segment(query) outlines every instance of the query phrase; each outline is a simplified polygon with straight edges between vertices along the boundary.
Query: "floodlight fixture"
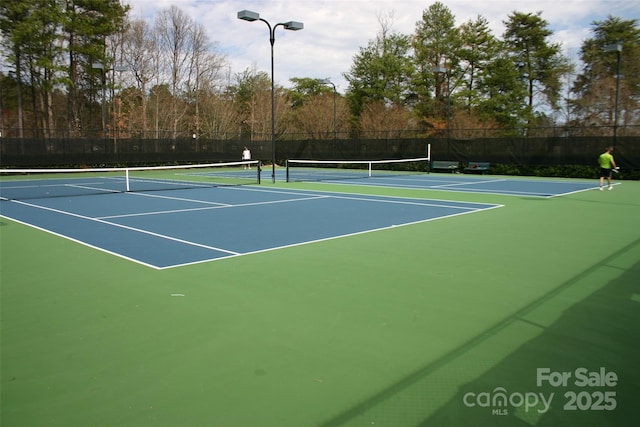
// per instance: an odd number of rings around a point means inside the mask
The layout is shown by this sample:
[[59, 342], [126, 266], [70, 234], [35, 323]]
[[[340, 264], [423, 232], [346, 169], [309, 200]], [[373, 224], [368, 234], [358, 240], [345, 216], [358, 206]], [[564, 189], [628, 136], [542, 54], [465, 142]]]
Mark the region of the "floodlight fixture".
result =
[[285, 23], [279, 23], [273, 26], [266, 20], [260, 17], [259, 13], [247, 10], [242, 10], [237, 13], [237, 18], [246, 21], [251, 22], [259, 20], [265, 23], [269, 30], [271, 50], [271, 127], [272, 165], [272, 182], [275, 182], [275, 165], [276, 161], [275, 142], [275, 93], [274, 70], [274, 56], [275, 30], [280, 26], [287, 30], [295, 31], [302, 30], [304, 27], [303, 23], [295, 21], [289, 21]]
[[251, 22], [258, 20], [260, 20], [260, 16], [259, 13], [247, 10], [242, 10], [237, 13], [237, 18], [243, 20]]
[[604, 51], [607, 52], [621, 52], [622, 50], [622, 45], [620, 42], [616, 42], [618, 43], [615, 43], [604, 46]]
[[286, 30], [297, 31], [301, 30], [304, 28], [304, 24], [302, 22], [290, 21], [285, 23], [284, 22], [283, 26]]

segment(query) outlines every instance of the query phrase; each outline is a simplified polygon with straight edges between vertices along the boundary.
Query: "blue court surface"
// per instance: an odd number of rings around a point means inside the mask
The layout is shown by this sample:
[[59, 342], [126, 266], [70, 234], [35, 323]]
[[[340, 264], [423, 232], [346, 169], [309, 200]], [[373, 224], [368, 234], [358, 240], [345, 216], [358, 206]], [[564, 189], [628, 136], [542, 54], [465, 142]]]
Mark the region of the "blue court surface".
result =
[[422, 222], [495, 208], [501, 205], [295, 190], [271, 188], [264, 186], [239, 186], [161, 191], [137, 193], [133, 192], [69, 197], [59, 197], [23, 200], [4, 200], [0, 203], [2, 216], [92, 247], [157, 269], [161, 269], [237, 256]]
[[[161, 269], [220, 259], [314, 242], [491, 209], [501, 205], [412, 198], [403, 198], [280, 188], [263, 185], [193, 188], [143, 192], [115, 192], [108, 186], [105, 194], [93, 194], [102, 189], [97, 181], [79, 186], [77, 181], [55, 187], [88, 190], [88, 194], [80, 196], [41, 196], [13, 199], [7, 196], [11, 191], [35, 188], [38, 181], [2, 182], [0, 209], [1, 216], [26, 224], [80, 243], [154, 268]], [[326, 183], [492, 194], [526, 197], [554, 197], [598, 188], [598, 181], [521, 178], [448, 174], [418, 174], [414, 175], [383, 175], [360, 179], [330, 180]], [[283, 170], [277, 170], [277, 181], [284, 179]], [[262, 170], [263, 180], [269, 176], [268, 171]], [[104, 180], [110, 186], [115, 182], [111, 178]], [[47, 181], [47, 191], [54, 187]]]
[[[473, 193], [505, 195], [524, 197], [540, 197], [547, 198], [560, 196], [583, 191], [597, 189], [599, 185], [596, 180], [549, 178], [532, 178], [440, 173], [405, 175], [386, 175], [382, 171], [380, 175], [359, 179], [346, 179], [344, 172], [341, 176], [321, 181], [332, 184], [361, 185], [394, 188], [405, 188]], [[304, 171], [296, 171], [299, 175], [304, 176]], [[311, 171], [309, 177], [313, 176]]]

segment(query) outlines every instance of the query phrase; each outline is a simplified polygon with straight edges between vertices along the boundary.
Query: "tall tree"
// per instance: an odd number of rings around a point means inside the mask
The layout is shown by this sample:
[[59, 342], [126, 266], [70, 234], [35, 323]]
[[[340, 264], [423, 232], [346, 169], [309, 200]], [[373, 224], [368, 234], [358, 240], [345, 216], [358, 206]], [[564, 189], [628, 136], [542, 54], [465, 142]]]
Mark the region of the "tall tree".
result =
[[[270, 121], [271, 117], [270, 102], [271, 79], [266, 72], [259, 72], [255, 69], [247, 69], [235, 76], [236, 83], [234, 87], [230, 88], [236, 101], [236, 105], [239, 111], [243, 133], [248, 136], [248, 140], [261, 139], [267, 139], [270, 135]], [[276, 114], [276, 119], [280, 119], [280, 115]]]
[[298, 108], [302, 106], [308, 101], [321, 94], [329, 94], [333, 93], [333, 89], [319, 82], [318, 79], [312, 78], [292, 78], [289, 80], [293, 83], [293, 87], [289, 92], [291, 98], [293, 102], [293, 108]]
[[186, 13], [174, 5], [162, 10], [156, 17], [156, 29], [158, 36], [160, 51], [164, 53], [162, 64], [162, 69], [167, 71], [169, 78], [169, 86], [171, 94], [171, 129], [173, 139], [178, 136], [179, 124], [186, 111], [187, 104], [184, 102], [185, 76], [191, 71], [188, 67], [192, 51], [190, 34], [193, 21]]
[[203, 134], [207, 134], [215, 138], [224, 137], [237, 137], [241, 121], [238, 109], [236, 106], [236, 101], [233, 97], [232, 92], [229, 88], [232, 84], [232, 75], [229, 67], [222, 74], [223, 83], [223, 88], [215, 90], [211, 86], [212, 82], [206, 83], [203, 89], [201, 99], [201, 127]]
[[191, 128], [196, 135], [200, 134], [202, 130], [202, 105], [206, 99], [216, 95], [217, 86], [222, 77], [222, 71], [225, 65], [225, 60], [223, 56], [217, 53], [209, 39], [205, 28], [201, 24], [195, 23], [191, 30], [191, 42], [192, 52], [189, 64], [189, 74], [187, 79], [186, 86], [191, 113]]
[[479, 105], [481, 92], [478, 89], [482, 72], [497, 55], [502, 45], [492, 33], [489, 27], [489, 23], [485, 17], [477, 16], [475, 20], [469, 20], [461, 25], [460, 30], [461, 46], [458, 53], [460, 58], [461, 81], [459, 95], [460, 100], [464, 102], [465, 109], [469, 114]]
[[24, 132], [22, 94], [22, 79], [24, 55], [24, 46], [30, 34], [30, 26], [28, 22], [29, 17], [32, 10], [32, 3], [28, 0], [10, 1], [0, 3], [0, 30], [2, 34], [2, 46], [10, 52], [9, 61], [14, 67], [16, 79], [18, 127], [19, 137], [23, 138]]
[[312, 139], [331, 139], [336, 137], [337, 133], [345, 130], [349, 124], [348, 114], [343, 97], [334, 92], [334, 88], [321, 83], [317, 79], [307, 78], [292, 78], [293, 87], [289, 92], [289, 96], [292, 101], [292, 117], [296, 132], [302, 132]]
[[[84, 105], [84, 98], [87, 93], [95, 94], [96, 90], [104, 87], [106, 70], [110, 69], [113, 64], [113, 58], [108, 57], [106, 50], [106, 38], [111, 35], [123, 30], [124, 19], [130, 6], [123, 6], [119, 0], [104, 0], [100, 1], [86, 0], [64, 0], [63, 11], [65, 19], [62, 28], [63, 36], [67, 50], [68, 64], [67, 90], [68, 96], [68, 121], [70, 132], [77, 134], [82, 128], [81, 110]], [[100, 63], [102, 68], [98, 69], [94, 68], [95, 63]]]
[[[459, 68], [460, 63], [459, 52], [461, 45], [459, 30], [455, 26], [455, 18], [450, 9], [440, 2], [435, 2], [422, 13], [422, 20], [417, 22], [415, 33], [413, 38], [416, 69], [413, 84], [417, 95], [416, 112], [419, 117], [424, 118], [435, 114], [441, 118], [449, 115], [451, 111], [451, 95], [458, 83], [461, 75]], [[445, 68], [446, 72], [435, 72], [437, 66]], [[432, 89], [434, 93], [436, 103], [432, 102]]]
[[554, 33], [548, 27], [548, 22], [541, 17], [541, 12], [534, 14], [530, 13], [512, 12], [505, 23], [504, 41], [512, 59], [520, 71], [520, 79], [527, 84], [527, 95], [526, 102], [528, 113], [527, 122], [531, 122], [535, 110], [540, 107], [534, 103], [539, 96], [541, 107], [545, 106], [557, 110], [559, 106], [561, 82], [561, 77], [571, 70], [568, 60], [561, 54], [561, 46], [557, 43], [551, 43], [548, 38]]
[[64, 72], [63, 61], [64, 50], [62, 45], [58, 43], [59, 33], [59, 26], [63, 18], [60, 8], [46, 7], [52, 3], [45, 0], [37, 0], [33, 3], [35, 7], [31, 16], [34, 23], [32, 29], [33, 43], [29, 43], [26, 51], [28, 55], [34, 103], [34, 113], [38, 111], [36, 126], [43, 130], [41, 135], [47, 138], [52, 137], [56, 123], [53, 111], [53, 91], [64, 81], [63, 70]]
[[526, 117], [527, 107], [523, 101], [527, 95], [527, 88], [520, 79], [520, 71], [508, 55], [503, 51], [487, 64], [482, 70], [479, 81], [478, 89], [481, 94], [481, 99], [477, 108], [479, 115], [487, 120], [498, 122], [502, 128], [509, 129], [522, 125], [522, 118]]
[[159, 55], [157, 41], [152, 29], [146, 21], [142, 20], [133, 20], [128, 23], [123, 45], [122, 52], [124, 64], [128, 70], [133, 79], [133, 84], [136, 90], [131, 93], [133, 97], [129, 99], [131, 105], [139, 105], [139, 111], [130, 115], [129, 127], [132, 131], [134, 126], [144, 134], [150, 129], [148, 122], [149, 86], [159, 71], [155, 65], [155, 58]]
[[[620, 125], [636, 125], [640, 123], [640, 30], [637, 19], [629, 20], [610, 16], [605, 20], [592, 22], [594, 36], [584, 41], [581, 49], [580, 58], [585, 67], [576, 79], [572, 89], [577, 98], [572, 101], [572, 109], [575, 119], [593, 126], [608, 126], [613, 123], [614, 117], [616, 83], [619, 83], [619, 107]], [[621, 48], [620, 52], [611, 49], [619, 44]], [[618, 53], [620, 57], [620, 75], [618, 75]]]
[[381, 29], [376, 38], [368, 43], [367, 47], [361, 48], [354, 58], [350, 72], [343, 74], [349, 85], [346, 97], [349, 103], [352, 116], [357, 121], [366, 104], [370, 102], [381, 102], [388, 106], [401, 106], [408, 105], [413, 98], [410, 85], [413, 68], [410, 37], [392, 31], [390, 20], [379, 18]]
[[156, 17], [156, 29], [160, 51], [162, 55], [162, 68], [169, 77], [169, 85], [172, 96], [172, 133], [174, 138], [178, 136], [180, 130], [190, 129], [193, 133], [198, 133], [200, 126], [200, 89], [204, 87], [206, 82], [214, 82], [218, 76], [224, 64], [224, 58], [216, 53], [203, 25], [195, 21], [175, 5], [166, 9], [162, 10]]

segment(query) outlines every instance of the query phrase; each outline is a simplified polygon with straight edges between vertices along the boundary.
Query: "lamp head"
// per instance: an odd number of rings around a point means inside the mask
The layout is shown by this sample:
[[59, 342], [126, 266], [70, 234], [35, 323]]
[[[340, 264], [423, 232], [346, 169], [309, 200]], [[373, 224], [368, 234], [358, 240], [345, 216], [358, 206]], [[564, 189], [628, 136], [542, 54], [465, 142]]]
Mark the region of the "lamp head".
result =
[[283, 24], [285, 29], [295, 31], [301, 30], [304, 28], [304, 24], [302, 22], [290, 21]]
[[622, 50], [622, 43], [618, 42], [616, 43], [615, 43], [604, 46], [604, 51], [607, 52], [621, 52]]
[[247, 10], [242, 10], [237, 13], [237, 18], [243, 20], [251, 22], [261, 19], [259, 13]]

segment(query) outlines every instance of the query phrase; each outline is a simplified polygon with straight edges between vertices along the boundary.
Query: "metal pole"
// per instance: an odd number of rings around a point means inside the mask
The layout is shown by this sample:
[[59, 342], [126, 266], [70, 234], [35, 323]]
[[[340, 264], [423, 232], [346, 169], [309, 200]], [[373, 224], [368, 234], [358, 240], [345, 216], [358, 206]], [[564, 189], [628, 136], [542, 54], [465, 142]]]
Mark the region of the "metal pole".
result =
[[272, 28], [270, 24], [264, 19], [259, 19], [266, 23], [269, 28], [270, 33], [271, 55], [271, 134], [272, 156], [272, 183], [275, 183], [275, 165], [276, 161], [275, 140], [275, 95], [274, 72], [274, 54], [275, 32], [277, 25]]
[[337, 139], [337, 128], [336, 130], [337, 122], [337, 106], [336, 102], [337, 92], [335, 84], [331, 83], [333, 87], [334, 90], [333, 95], [333, 121], [334, 145]]
[[452, 76], [448, 75], [447, 86], [447, 101], [448, 105], [447, 112], [447, 139], [448, 153], [450, 156], [451, 148], [451, 102], [450, 81], [451, 77]]
[[622, 42], [620, 39], [618, 42], [604, 46], [604, 52], [610, 52], [615, 51], [617, 55], [616, 72], [616, 87], [615, 91], [614, 112], [613, 137], [613, 146], [615, 147], [617, 140], [618, 114], [619, 87], [620, 79], [620, 67], [622, 46]]
[[102, 128], [103, 138], [106, 142], [107, 137], [106, 130], [106, 107], [105, 103], [106, 93], [106, 73], [103, 68], [102, 73], [102, 101], [101, 105], [102, 111]]
[[333, 88], [333, 125], [334, 147], [335, 149], [335, 144], [337, 140], [337, 100], [336, 102], [337, 94], [337, 89], [335, 84], [331, 80], [327, 78], [328, 79], [318, 79], [317, 82], [324, 85], [328, 85], [330, 84]]
[[239, 19], [251, 22], [259, 20], [265, 23], [268, 27], [270, 36], [271, 54], [271, 125], [272, 163], [272, 182], [275, 183], [275, 164], [276, 160], [275, 139], [275, 93], [274, 70], [274, 53], [275, 31], [278, 26], [282, 26], [286, 29], [295, 31], [303, 29], [304, 26], [301, 22], [291, 21], [284, 23], [279, 23], [272, 27], [268, 21], [260, 17], [260, 14], [249, 10], [243, 10], [238, 12], [237, 17]]
[[616, 86], [614, 108], [614, 117], [613, 140], [613, 146], [615, 147], [617, 143], [618, 114], [619, 87], [620, 79], [620, 68], [621, 54], [620, 50], [616, 50], [617, 56], [616, 79]]

